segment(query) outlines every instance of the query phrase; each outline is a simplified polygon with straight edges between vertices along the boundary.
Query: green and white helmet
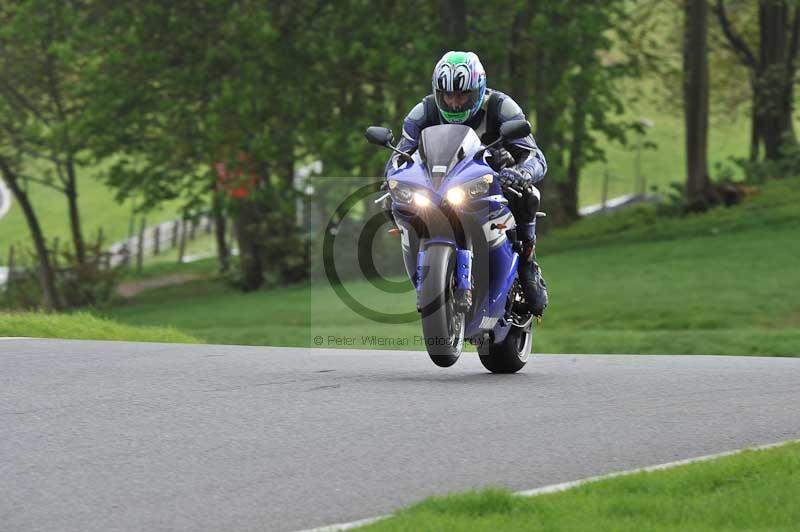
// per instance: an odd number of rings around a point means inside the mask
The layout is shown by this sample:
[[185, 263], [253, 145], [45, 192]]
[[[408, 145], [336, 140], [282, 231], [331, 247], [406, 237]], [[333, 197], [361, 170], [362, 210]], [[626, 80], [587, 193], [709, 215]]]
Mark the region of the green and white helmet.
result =
[[484, 69], [477, 55], [471, 52], [449, 51], [441, 58], [434, 69], [432, 79], [432, 86], [436, 104], [443, 118], [450, 123], [462, 123], [466, 121], [478, 111], [482, 105], [486, 90], [486, 77]]

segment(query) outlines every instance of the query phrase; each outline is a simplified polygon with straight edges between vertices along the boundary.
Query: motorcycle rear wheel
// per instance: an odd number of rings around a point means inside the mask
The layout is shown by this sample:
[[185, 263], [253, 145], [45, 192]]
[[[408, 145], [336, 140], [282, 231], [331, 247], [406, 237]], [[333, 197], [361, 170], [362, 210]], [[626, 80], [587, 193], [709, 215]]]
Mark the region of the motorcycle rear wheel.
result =
[[517, 372], [525, 366], [531, 353], [533, 340], [532, 323], [530, 322], [524, 327], [513, 327], [502, 343], [483, 345], [478, 347], [480, 361], [486, 369], [493, 373], [509, 374]]

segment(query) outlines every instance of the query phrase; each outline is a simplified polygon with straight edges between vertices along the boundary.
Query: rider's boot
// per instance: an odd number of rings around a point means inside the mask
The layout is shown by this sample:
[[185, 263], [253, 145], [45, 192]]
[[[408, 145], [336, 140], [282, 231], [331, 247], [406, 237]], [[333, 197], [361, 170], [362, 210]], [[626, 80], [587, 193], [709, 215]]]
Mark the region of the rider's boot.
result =
[[536, 262], [535, 249], [536, 238], [535, 231], [535, 223], [517, 225], [517, 233], [522, 245], [518, 269], [518, 273], [525, 297], [530, 306], [533, 315], [540, 318], [548, 304], [548, 295], [545, 281], [542, 276], [538, 263]]

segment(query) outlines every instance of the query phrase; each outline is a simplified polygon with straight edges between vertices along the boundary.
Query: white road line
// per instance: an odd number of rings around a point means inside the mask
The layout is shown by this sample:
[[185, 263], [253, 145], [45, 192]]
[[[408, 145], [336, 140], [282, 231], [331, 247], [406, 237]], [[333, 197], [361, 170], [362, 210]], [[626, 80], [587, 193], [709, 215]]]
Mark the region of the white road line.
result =
[[31, 337], [0, 337], [0, 340], [16, 340], [31, 339]]
[[695, 463], [713, 460], [742, 453], [745, 451], [759, 451], [799, 442], [800, 440], [789, 440], [787, 441], [747, 448], [730, 451], [672, 462], [636, 469], [602, 475], [538, 488], [524, 491], [516, 492], [517, 495], [526, 496], [532, 496], [563, 491], [585, 484], [602, 480], [644, 472], [649, 472], [663, 470]]
[[359, 527], [368, 525], [387, 518], [391, 517], [391, 515], [384, 515], [378, 517], [363, 519], [347, 523], [335, 524], [307, 530], [300, 532], [335, 532], [344, 531]]
[[11, 205], [11, 194], [4, 181], [0, 178], [0, 218], [4, 217], [10, 209]]
[[[800, 443], [800, 439], [786, 441], [729, 451], [645, 467], [586, 478], [568, 482], [551, 485], [533, 489], [515, 492], [515, 495], [524, 496], [533, 496], [564, 491], [589, 483], [644, 472], [658, 471], [700, 462], [708, 461], [738, 454], [747, 451], [759, 451], [778, 447], [794, 443]], [[312, 529], [308, 529], [300, 532], [336, 532], [348, 530], [364, 526], [393, 516], [389, 514], [376, 517], [354, 521], [347, 523], [334, 524]]]

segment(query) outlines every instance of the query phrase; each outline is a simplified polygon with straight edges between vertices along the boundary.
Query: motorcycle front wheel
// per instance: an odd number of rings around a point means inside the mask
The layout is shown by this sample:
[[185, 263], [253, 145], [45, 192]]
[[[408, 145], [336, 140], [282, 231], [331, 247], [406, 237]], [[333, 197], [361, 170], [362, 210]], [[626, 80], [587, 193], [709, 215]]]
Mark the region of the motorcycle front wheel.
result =
[[424, 255], [425, 259], [423, 265], [424, 276], [420, 293], [420, 305], [422, 316], [422, 328], [427, 351], [431, 359], [438, 367], [451, 367], [458, 359], [463, 349], [465, 322], [463, 313], [456, 312], [454, 306], [454, 250], [451, 246], [438, 244], [427, 247]]

